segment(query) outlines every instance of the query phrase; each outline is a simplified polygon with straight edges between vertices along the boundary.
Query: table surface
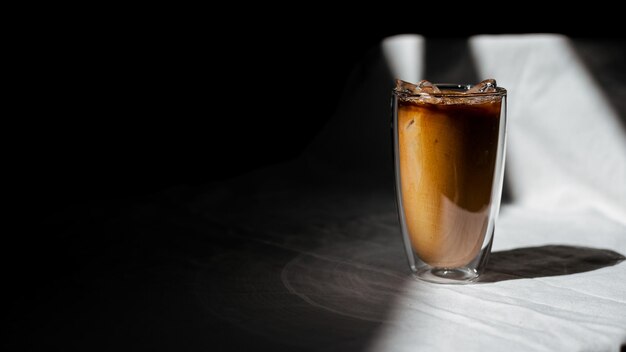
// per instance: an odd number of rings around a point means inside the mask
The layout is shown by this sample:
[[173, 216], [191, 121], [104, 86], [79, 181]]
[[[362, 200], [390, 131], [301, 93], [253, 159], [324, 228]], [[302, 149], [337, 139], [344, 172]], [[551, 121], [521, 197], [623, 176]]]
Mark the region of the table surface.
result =
[[[121, 347], [164, 350], [238, 350], [256, 348], [279, 350], [433, 350], [503, 348], [514, 350], [617, 350], [626, 340], [626, 263], [621, 253], [626, 253], [626, 227], [596, 214], [545, 213], [504, 205], [494, 244], [494, 252], [482, 282], [463, 286], [440, 285], [421, 282], [411, 278], [401, 240], [392, 192], [387, 189], [299, 184], [277, 187], [272, 173], [257, 173], [218, 188], [179, 188], [139, 201], [88, 208], [57, 216], [56, 223], [66, 229], [67, 252], [59, 254], [81, 261], [81, 270], [70, 275], [57, 272], [51, 295], [33, 303], [37, 308], [14, 322], [15, 328], [29, 328], [30, 342], [36, 346], [65, 346], [71, 349], [107, 350]], [[255, 189], [241, 193], [242, 184]], [[10, 344], [22, 346], [23, 341], [8, 340]]]

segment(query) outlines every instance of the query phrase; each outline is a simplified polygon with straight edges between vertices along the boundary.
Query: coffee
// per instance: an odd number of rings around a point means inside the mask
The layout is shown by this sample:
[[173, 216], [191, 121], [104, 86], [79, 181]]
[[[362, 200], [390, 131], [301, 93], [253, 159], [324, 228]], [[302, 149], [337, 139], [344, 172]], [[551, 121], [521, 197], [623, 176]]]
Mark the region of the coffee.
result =
[[454, 268], [466, 265], [477, 257], [483, 243], [489, 224], [496, 159], [498, 148], [501, 108], [501, 97], [466, 96], [459, 93], [442, 91], [444, 97], [398, 99], [397, 116], [398, 149], [401, 202], [407, 232], [413, 249], [420, 259], [430, 266], [441, 268]]

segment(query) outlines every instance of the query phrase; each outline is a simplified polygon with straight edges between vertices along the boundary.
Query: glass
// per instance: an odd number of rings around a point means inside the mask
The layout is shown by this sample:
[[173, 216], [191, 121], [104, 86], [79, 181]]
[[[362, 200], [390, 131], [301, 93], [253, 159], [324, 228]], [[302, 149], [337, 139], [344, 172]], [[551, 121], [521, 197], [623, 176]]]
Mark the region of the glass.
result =
[[468, 283], [476, 280], [484, 269], [490, 253], [496, 220], [499, 211], [503, 178], [506, 131], [506, 89], [494, 85], [489, 92], [473, 89], [471, 85], [435, 84], [436, 88], [428, 93], [417, 93], [395, 88], [392, 99], [395, 172], [397, 203], [403, 239], [411, 270], [417, 278], [435, 283]]

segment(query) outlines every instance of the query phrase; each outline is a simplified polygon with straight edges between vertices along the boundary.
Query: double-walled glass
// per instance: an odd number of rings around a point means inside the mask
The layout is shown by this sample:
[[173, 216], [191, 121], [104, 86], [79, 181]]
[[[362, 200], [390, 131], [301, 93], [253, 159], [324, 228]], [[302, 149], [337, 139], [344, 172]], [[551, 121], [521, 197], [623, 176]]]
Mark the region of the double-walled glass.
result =
[[393, 126], [397, 205], [405, 247], [410, 267], [416, 277], [428, 281], [442, 283], [468, 283], [476, 280], [484, 269], [490, 253], [496, 219], [499, 211], [503, 179], [506, 132], [506, 89], [497, 87], [493, 92], [469, 93], [471, 86], [436, 84], [442, 93], [418, 94], [393, 91]]

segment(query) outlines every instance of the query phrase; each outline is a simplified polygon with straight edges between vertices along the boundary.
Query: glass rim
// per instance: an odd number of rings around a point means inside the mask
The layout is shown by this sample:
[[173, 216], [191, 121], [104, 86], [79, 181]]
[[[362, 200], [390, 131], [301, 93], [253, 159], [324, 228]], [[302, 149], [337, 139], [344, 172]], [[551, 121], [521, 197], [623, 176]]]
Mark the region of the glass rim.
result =
[[393, 91], [394, 95], [405, 97], [442, 97], [459, 98], [482, 97], [498, 97], [507, 95], [507, 90], [502, 87], [495, 87], [496, 91], [494, 92], [480, 92], [459, 94], [459, 93], [470, 89], [475, 86], [471, 84], [434, 83], [434, 85], [443, 90], [453, 91], [454, 93], [443, 92], [439, 93], [415, 93], [399, 92], [394, 87]]

